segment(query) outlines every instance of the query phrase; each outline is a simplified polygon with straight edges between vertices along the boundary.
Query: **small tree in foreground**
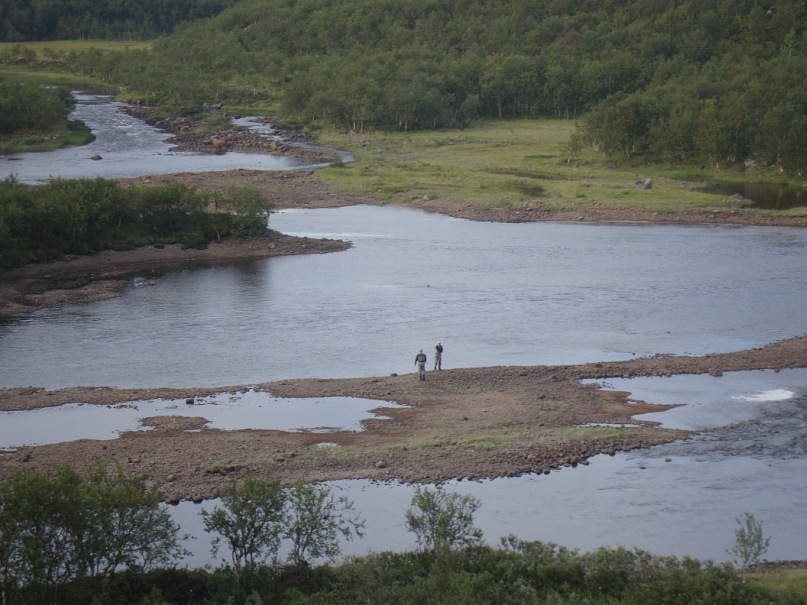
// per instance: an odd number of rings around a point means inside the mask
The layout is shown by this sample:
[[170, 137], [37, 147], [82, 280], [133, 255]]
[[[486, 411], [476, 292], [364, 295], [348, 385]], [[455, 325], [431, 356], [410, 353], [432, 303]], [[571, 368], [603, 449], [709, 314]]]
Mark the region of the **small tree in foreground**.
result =
[[343, 496], [336, 498], [328, 487], [306, 484], [300, 480], [286, 493], [286, 505], [284, 537], [290, 539], [292, 548], [288, 558], [295, 565], [308, 565], [308, 558], [326, 557], [331, 560], [340, 554], [339, 535], [350, 541], [354, 535], [361, 537], [363, 533], [364, 522], [359, 515], [354, 513], [353, 503]]
[[205, 531], [219, 534], [212, 539], [211, 550], [215, 557], [222, 543], [226, 543], [230, 551], [232, 564], [237, 578], [240, 578], [244, 569], [252, 569], [259, 562], [276, 557], [280, 542], [280, 524], [282, 519], [284, 496], [278, 481], [266, 481], [247, 476], [241, 481], [237, 481], [217, 491], [223, 507], [216, 507], [212, 512], [201, 511]]
[[736, 519], [737, 526], [735, 530], [735, 545], [726, 551], [734, 557], [735, 563], [739, 564], [743, 572], [743, 580], [745, 580], [745, 572], [749, 566], [758, 563], [762, 555], [768, 550], [770, 539], [764, 536], [762, 523], [757, 521], [752, 513], [746, 512]]
[[483, 534], [482, 530], [474, 526], [474, 514], [481, 505], [481, 501], [471, 495], [445, 492], [441, 488], [433, 489], [417, 486], [409, 507], [406, 512], [406, 526], [408, 531], [415, 533], [419, 547], [425, 550], [435, 550], [445, 548], [464, 547], [480, 544]]
[[239, 581], [245, 570], [254, 569], [257, 564], [269, 560], [276, 565], [282, 538], [290, 539], [291, 545], [288, 561], [296, 565], [307, 565], [309, 558], [334, 558], [340, 554], [339, 536], [349, 540], [355, 535], [361, 536], [364, 523], [358, 515], [353, 513], [353, 505], [346, 497], [334, 497], [329, 487], [312, 485], [299, 481], [292, 488], [282, 489], [278, 481], [247, 477], [217, 491], [222, 504], [211, 512], [201, 511], [206, 532], [218, 534], [212, 541], [211, 549], [215, 557], [223, 543], [229, 548], [234, 571]]

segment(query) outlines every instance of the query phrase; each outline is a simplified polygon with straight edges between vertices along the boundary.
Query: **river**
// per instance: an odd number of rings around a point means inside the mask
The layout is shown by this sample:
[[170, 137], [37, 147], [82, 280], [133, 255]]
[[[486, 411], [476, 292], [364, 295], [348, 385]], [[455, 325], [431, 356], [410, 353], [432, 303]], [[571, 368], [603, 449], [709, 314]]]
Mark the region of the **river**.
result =
[[[470, 222], [409, 209], [357, 206], [349, 208], [278, 212], [269, 219], [273, 227], [285, 233], [352, 240], [354, 247], [342, 253], [267, 259], [230, 266], [179, 270], [155, 282], [134, 278], [121, 299], [44, 310], [0, 324], [0, 385], [56, 388], [81, 385], [129, 387], [233, 385], [293, 377], [339, 377], [411, 372], [414, 352], [444, 341], [444, 367], [578, 363], [658, 354], [704, 354], [752, 348], [805, 332], [807, 230], [778, 227], [703, 227], [565, 224], [558, 223], [496, 224]], [[703, 439], [593, 460], [590, 465], [534, 477], [454, 484], [447, 486], [482, 498], [478, 521], [491, 543], [511, 531], [523, 538], [550, 540], [573, 548], [590, 549], [602, 544], [642, 547], [653, 552], [722, 560], [733, 541], [734, 519], [745, 511], [753, 512], [771, 538], [770, 559], [806, 558], [807, 529], [800, 519], [807, 496], [804, 415], [807, 374], [797, 371], [729, 374], [700, 386], [694, 376], [615, 385], [651, 402], [668, 396], [688, 405], [659, 419], [663, 422], [688, 422], [705, 431]], [[412, 547], [415, 541], [403, 530], [403, 513], [412, 491], [408, 486], [355, 481], [332, 484], [352, 498], [369, 523], [365, 540], [345, 545], [348, 552]], [[92, 176], [105, 161], [76, 161], [92, 153], [85, 148], [61, 165], [61, 152], [10, 159], [23, 181], [39, 180], [44, 166], [55, 176]], [[111, 103], [93, 103], [99, 140], [122, 118]], [[186, 531], [195, 532], [197, 505], [185, 504], [173, 509]], [[221, 169], [255, 167], [236, 154], [210, 157]], [[190, 565], [208, 562], [203, 536], [197, 534]], [[209, 158], [198, 158], [179, 170], [201, 170]], [[149, 128], [135, 122], [129, 126], [135, 139]], [[152, 162], [170, 173], [159, 154]], [[757, 423], [725, 428], [748, 419]], [[753, 445], [737, 449], [738, 439]]]
[[97, 137], [94, 141], [82, 147], [69, 147], [49, 153], [0, 155], [0, 179], [13, 174], [21, 183], [38, 183], [51, 178], [131, 178], [155, 174], [164, 174], [193, 171], [198, 172], [234, 169], [279, 170], [318, 167], [322, 164], [297, 158], [272, 156], [264, 154], [229, 153], [218, 155], [171, 151], [172, 146], [166, 141], [170, 136], [119, 110], [123, 106], [107, 96], [75, 92], [76, 106], [70, 117], [85, 123]]

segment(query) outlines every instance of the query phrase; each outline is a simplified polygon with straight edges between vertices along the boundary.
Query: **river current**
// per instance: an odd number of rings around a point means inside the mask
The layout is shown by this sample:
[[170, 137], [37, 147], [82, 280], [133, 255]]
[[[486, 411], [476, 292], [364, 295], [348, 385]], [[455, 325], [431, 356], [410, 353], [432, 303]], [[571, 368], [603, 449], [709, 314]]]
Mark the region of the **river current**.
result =
[[[350, 240], [354, 247], [341, 253], [280, 258], [174, 271], [154, 283], [135, 275], [122, 298], [50, 309], [0, 324], [0, 386], [66, 387], [75, 385], [129, 387], [236, 385], [293, 377], [348, 377], [412, 372], [414, 355], [421, 347], [430, 355], [436, 340], [444, 341], [444, 367], [581, 363], [666, 353], [698, 355], [751, 348], [805, 333], [807, 231], [792, 228], [478, 223], [407, 209], [357, 206], [338, 209], [281, 211], [269, 218], [272, 227], [285, 233]], [[770, 559], [806, 558], [807, 531], [800, 519], [807, 498], [804, 413], [807, 372], [738, 373], [699, 384], [694, 376], [604, 386], [627, 390], [648, 401], [671, 397], [687, 411], [657, 415], [660, 422], [687, 423], [704, 432], [704, 439], [592, 460], [591, 465], [543, 476], [449, 485], [482, 498], [478, 519], [491, 543], [506, 532], [589, 550], [603, 544], [641, 547], [656, 552], [722, 560], [733, 541], [734, 518], [746, 511], [754, 513], [771, 537]], [[415, 542], [403, 531], [403, 513], [412, 491], [408, 486], [338, 482], [368, 519], [367, 539], [346, 546], [351, 552], [412, 547]], [[47, 176], [93, 176], [106, 161], [83, 160], [96, 151], [83, 148], [62, 164], [63, 151], [0, 160], [14, 166], [20, 179], [32, 182]], [[121, 114], [113, 104], [90, 101], [100, 141], [155, 133], [136, 121], [114, 135]], [[256, 167], [236, 153], [188, 160], [187, 167], [158, 170], [165, 172]], [[195, 526], [195, 504], [173, 509], [187, 531]], [[122, 164], [138, 164], [125, 147], [119, 143]], [[160, 151], [141, 171], [169, 161]], [[207, 561], [199, 540], [191, 565]], [[753, 445], [741, 450], [729, 446], [740, 438]]]

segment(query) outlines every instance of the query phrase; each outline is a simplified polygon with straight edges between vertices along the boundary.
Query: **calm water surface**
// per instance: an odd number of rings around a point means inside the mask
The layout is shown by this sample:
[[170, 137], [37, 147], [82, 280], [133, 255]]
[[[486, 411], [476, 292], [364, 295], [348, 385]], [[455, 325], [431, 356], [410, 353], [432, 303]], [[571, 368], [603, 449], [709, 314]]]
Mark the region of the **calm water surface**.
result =
[[[549, 541], [586, 552], [603, 545], [641, 548], [654, 553], [723, 561], [734, 542], [735, 518], [752, 511], [772, 542], [766, 556], [770, 561], [807, 558], [807, 525], [802, 522], [803, 507], [807, 499], [807, 485], [798, 479], [807, 473], [807, 369], [724, 373], [723, 377], [699, 376], [649, 377], [605, 380], [605, 388], [630, 391], [633, 399], [659, 403], [685, 404], [671, 412], [644, 415], [640, 418], [658, 420], [668, 427], [702, 430], [691, 439], [652, 448], [591, 459], [589, 466], [561, 469], [550, 474], [476, 482], [450, 482], [444, 489], [473, 495], [483, 502], [475, 518], [489, 544], [498, 544], [498, 539], [511, 533], [523, 539]], [[337, 494], [349, 497], [366, 518], [366, 538], [342, 545], [345, 554], [364, 554], [368, 551], [415, 549], [414, 537], [405, 530], [404, 513], [413, 494], [413, 486], [363, 481], [330, 482]], [[184, 562], [192, 567], [214, 563], [209, 554], [209, 536], [205, 534], [198, 515], [201, 508], [211, 509], [219, 503], [213, 500], [199, 505], [184, 503], [169, 510], [193, 538], [187, 544], [194, 554]]]
[[[131, 387], [232, 385], [295, 377], [340, 377], [412, 372], [414, 353], [422, 347], [430, 355], [436, 339], [445, 343], [444, 367], [574, 363], [666, 353], [699, 355], [755, 347], [807, 332], [803, 304], [807, 290], [807, 231], [787, 228], [752, 228], [474, 223], [413, 210], [361, 206], [341, 209], [281, 212], [271, 217], [272, 227], [292, 234], [349, 239], [355, 247], [343, 253], [270, 259], [231, 266], [177, 271], [149, 286], [134, 278], [122, 299], [51, 309], [0, 324], [0, 386], [62, 387], [79, 385]], [[594, 458], [591, 464], [542, 476], [449, 485], [483, 499], [478, 521], [491, 543], [511, 531], [526, 539], [550, 540], [573, 548], [592, 549], [602, 544], [636, 546], [656, 552], [722, 560], [733, 542], [734, 518], [746, 511], [754, 513], [772, 539], [769, 559], [807, 558], [807, 526], [802, 522], [807, 486], [797, 479], [807, 474], [804, 371], [797, 370], [704, 377], [678, 377], [603, 385], [633, 392], [636, 398], [663, 403], [665, 397], [687, 405], [653, 419], [703, 431], [696, 439], [638, 452]], [[368, 520], [366, 540], [346, 545], [347, 552], [414, 547], [403, 525], [411, 487], [360, 482], [337, 482]], [[100, 162], [85, 160], [92, 152], [84, 148], [79, 158], [58, 159], [60, 152], [38, 157], [39, 168], [19, 172], [22, 181], [50, 176], [91, 176], [117, 152], [104, 150]], [[195, 539], [190, 564], [208, 563], [204, 533], [194, 530], [199, 506], [184, 504], [172, 510]], [[151, 173], [170, 159], [160, 152], [127, 163], [147, 162]], [[28, 158], [0, 162], [9, 172], [27, 163]], [[149, 129], [133, 124], [133, 140]], [[318, 426], [318, 413], [313, 412], [308, 426]]]
[[414, 355], [421, 347], [430, 355], [437, 339], [445, 343], [444, 368], [494, 365], [578, 363], [664, 353], [695, 355], [751, 348], [806, 332], [802, 302], [807, 294], [807, 230], [780, 228], [729, 228], [555, 224], [485, 224], [444, 217], [415, 210], [358, 206], [350, 208], [280, 212], [269, 222], [282, 232], [351, 240], [355, 246], [346, 252], [270, 259], [233, 266], [178, 271], [149, 286], [132, 286], [121, 299], [52, 309], [0, 325], [0, 385], [57, 387], [84, 385], [139, 387], [248, 384], [287, 377], [340, 377], [412, 372]]

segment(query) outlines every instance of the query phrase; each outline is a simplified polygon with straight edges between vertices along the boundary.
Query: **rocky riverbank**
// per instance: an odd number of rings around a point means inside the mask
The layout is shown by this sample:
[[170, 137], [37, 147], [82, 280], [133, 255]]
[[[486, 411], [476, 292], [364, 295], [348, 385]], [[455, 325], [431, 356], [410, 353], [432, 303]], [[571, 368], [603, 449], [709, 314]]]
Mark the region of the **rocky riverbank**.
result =
[[326, 162], [337, 161], [340, 157], [335, 151], [316, 146], [311, 136], [295, 128], [286, 128], [272, 127], [273, 136], [269, 137], [261, 135], [243, 128], [234, 127], [221, 130], [200, 132], [201, 123], [187, 117], [157, 117], [156, 107], [142, 106], [126, 106], [123, 111], [164, 132], [173, 134], [166, 142], [174, 145], [174, 151], [221, 154], [228, 152], [251, 153], [259, 153], [316, 159]]

